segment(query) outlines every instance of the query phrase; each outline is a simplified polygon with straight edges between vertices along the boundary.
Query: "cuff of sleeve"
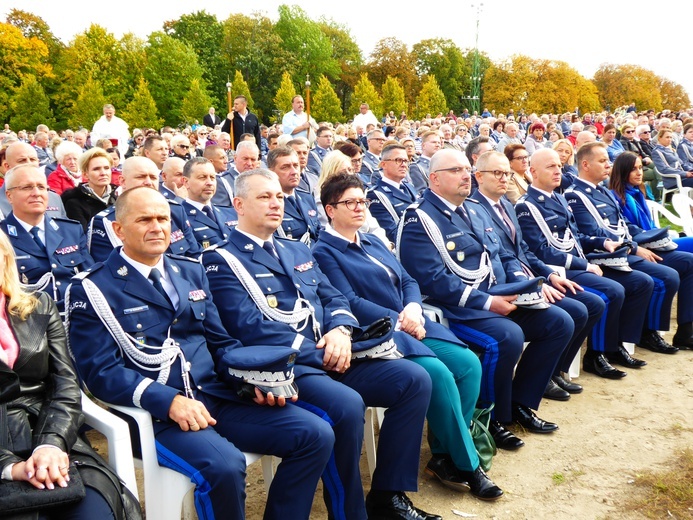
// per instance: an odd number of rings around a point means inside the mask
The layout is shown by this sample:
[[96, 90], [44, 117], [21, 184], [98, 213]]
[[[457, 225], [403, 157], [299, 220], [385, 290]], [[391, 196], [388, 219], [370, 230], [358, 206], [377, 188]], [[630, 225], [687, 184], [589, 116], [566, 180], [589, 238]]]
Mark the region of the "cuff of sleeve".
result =
[[13, 480], [12, 475], [12, 470], [15, 463], [11, 463], [6, 466], [5, 467], [0, 475], [0, 479], [2, 480], [11, 481]]
[[492, 303], [493, 296], [489, 296], [483, 307], [483, 310], [489, 311]]

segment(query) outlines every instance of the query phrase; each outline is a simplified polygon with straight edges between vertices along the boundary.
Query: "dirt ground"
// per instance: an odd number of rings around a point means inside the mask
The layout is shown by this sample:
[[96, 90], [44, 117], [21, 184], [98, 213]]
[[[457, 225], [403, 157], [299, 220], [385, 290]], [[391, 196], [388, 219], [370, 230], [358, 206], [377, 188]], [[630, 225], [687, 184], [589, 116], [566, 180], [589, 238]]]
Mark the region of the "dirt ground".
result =
[[[408, 494], [417, 506], [440, 515], [447, 520], [466, 518], [493, 519], [640, 519], [645, 517], [626, 507], [626, 500], [638, 491], [632, 483], [634, 476], [645, 470], [663, 470], [667, 461], [683, 449], [693, 445], [693, 351], [682, 351], [674, 355], [657, 354], [636, 348], [636, 356], [647, 361], [648, 365], [640, 370], [629, 370], [627, 378], [617, 381], [606, 380], [583, 372], [577, 381], [586, 389], [567, 402], [543, 401], [538, 416], [559, 423], [560, 431], [549, 435], [537, 435], [514, 430], [527, 444], [517, 452], [498, 452], [489, 475], [505, 492], [505, 496], [496, 503], [485, 503], [470, 496], [448, 490], [423, 474], [423, 468], [430, 455], [425, 440], [422, 448], [420, 487], [418, 493]], [[260, 464], [254, 464], [248, 470], [247, 519], [261, 519], [266, 498]], [[322, 500], [322, 490], [318, 488], [311, 518], [324, 519], [328, 516]], [[361, 464], [365, 490], [369, 490], [370, 482], [364, 453]], [[665, 336], [670, 342], [672, 332]]]

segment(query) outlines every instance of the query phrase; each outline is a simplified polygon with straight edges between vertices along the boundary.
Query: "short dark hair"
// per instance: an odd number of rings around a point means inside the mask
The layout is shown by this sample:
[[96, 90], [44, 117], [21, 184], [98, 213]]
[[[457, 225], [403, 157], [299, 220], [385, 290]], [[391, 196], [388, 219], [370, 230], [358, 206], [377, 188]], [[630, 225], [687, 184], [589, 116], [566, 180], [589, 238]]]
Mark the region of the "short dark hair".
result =
[[478, 136], [470, 141], [465, 149], [465, 153], [469, 161], [469, 163], [473, 165], [473, 155], [478, 155], [479, 148], [480, 144], [486, 143], [490, 141], [490, 138], [486, 136]]
[[[349, 188], [359, 188], [363, 190], [364, 186], [359, 176], [347, 173], [337, 173], [326, 179], [321, 188], [320, 193], [320, 199], [323, 205], [324, 206], [331, 205], [339, 201], [339, 199]], [[328, 216], [328, 220], [332, 220]]]
[[330, 127], [326, 126], [321, 126], [317, 129], [316, 134], [316, 136], [320, 137], [325, 131], [329, 131], [332, 132], [332, 130]]
[[210, 163], [209, 159], [202, 157], [194, 157], [187, 161], [184, 166], [183, 172], [183, 176], [189, 179], [191, 176], [193, 168], [199, 165]]
[[147, 151], [151, 151], [155, 144], [160, 141], [165, 141], [163, 140], [165, 139], [158, 134], [154, 133], [147, 136], [143, 144], [143, 148]]
[[351, 158], [355, 157], [358, 154], [363, 152], [360, 147], [350, 142], [342, 141], [339, 147], [339, 151]]
[[291, 147], [287, 146], [279, 146], [268, 152], [266, 162], [268, 169], [272, 170], [276, 163], [279, 158], [297, 154]]

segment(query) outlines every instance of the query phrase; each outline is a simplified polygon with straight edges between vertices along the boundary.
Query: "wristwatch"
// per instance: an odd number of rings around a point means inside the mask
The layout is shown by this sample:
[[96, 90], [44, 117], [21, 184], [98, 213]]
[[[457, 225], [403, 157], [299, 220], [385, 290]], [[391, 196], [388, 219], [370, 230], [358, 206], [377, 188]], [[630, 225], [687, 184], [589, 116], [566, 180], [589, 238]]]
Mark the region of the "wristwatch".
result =
[[335, 328], [342, 333], [350, 338], [352, 337], [352, 328], [347, 326], [341, 325]]

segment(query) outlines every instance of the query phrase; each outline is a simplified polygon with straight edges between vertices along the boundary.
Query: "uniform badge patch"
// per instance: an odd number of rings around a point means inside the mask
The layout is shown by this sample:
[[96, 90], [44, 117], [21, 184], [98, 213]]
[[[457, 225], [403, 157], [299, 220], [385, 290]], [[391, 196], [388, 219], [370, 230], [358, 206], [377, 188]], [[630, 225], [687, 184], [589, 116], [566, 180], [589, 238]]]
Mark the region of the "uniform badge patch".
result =
[[67, 254], [78, 251], [79, 249], [79, 245], [73, 245], [71, 246], [67, 246], [63, 248], [59, 249], [55, 251], [56, 254], [61, 255]]
[[249, 251], [253, 251], [254, 249], [254, 245], [250, 243], [249, 243], [244, 246], [244, 247], [245, 250]]
[[451, 241], [449, 242], [447, 242], [446, 247], [449, 251], [453, 251], [455, 248], [455, 243]]
[[170, 237], [170, 242], [173, 243], [177, 242], [183, 239], [184, 239], [184, 233], [180, 230], [176, 230], [171, 232]]
[[124, 277], [128, 275], [128, 268], [125, 266], [121, 266], [117, 271], [117, 272], [119, 275]]
[[9, 235], [12, 236], [16, 237], [17, 236], [17, 232], [16, 227], [12, 225], [8, 225], [7, 227]]
[[206, 294], [204, 290], [200, 289], [196, 290], [194, 290], [189, 292], [189, 297], [187, 298], [191, 301], [200, 301], [205, 299], [206, 298]]
[[278, 303], [277, 299], [275, 295], [267, 295], [267, 301], [268, 305], [272, 308], [276, 308], [278, 304]]
[[295, 270], [299, 272], [305, 272], [308, 270], [313, 268], [313, 261], [311, 261], [295, 266]]

